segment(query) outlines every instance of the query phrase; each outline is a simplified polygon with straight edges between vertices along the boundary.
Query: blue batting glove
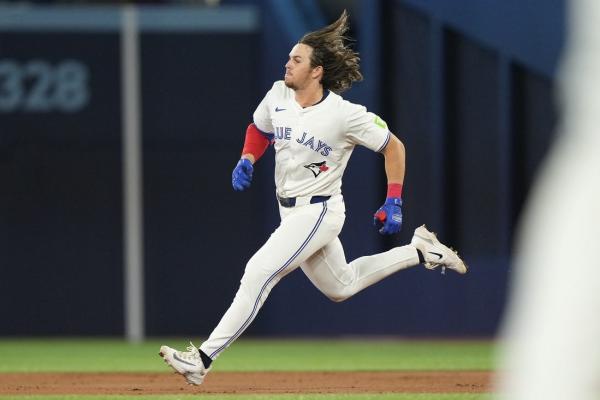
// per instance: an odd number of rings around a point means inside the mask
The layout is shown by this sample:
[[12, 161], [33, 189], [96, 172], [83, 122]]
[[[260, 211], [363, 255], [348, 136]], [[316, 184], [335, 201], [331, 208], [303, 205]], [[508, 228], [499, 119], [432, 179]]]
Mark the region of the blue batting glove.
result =
[[251, 184], [252, 177], [253, 171], [253, 165], [248, 159], [242, 158], [238, 162], [232, 173], [232, 186], [235, 191], [243, 191], [249, 188]]
[[374, 215], [374, 226], [381, 226], [379, 233], [388, 235], [397, 233], [400, 231], [402, 224], [402, 214], [401, 210], [402, 202], [401, 198], [393, 198], [391, 197], [386, 199], [385, 203], [377, 211]]

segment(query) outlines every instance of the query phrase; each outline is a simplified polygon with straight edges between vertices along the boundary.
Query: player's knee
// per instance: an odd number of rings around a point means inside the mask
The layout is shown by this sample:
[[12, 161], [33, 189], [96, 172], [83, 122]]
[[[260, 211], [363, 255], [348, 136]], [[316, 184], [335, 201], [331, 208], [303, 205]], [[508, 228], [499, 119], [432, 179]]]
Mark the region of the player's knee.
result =
[[330, 300], [337, 303], [342, 302], [349, 298], [350, 296], [343, 290], [336, 291], [338, 290], [334, 291], [330, 291], [326, 293], [324, 293], [328, 298]]
[[247, 263], [245, 269], [244, 274], [241, 280], [242, 285], [246, 285], [255, 286], [260, 283], [268, 280], [271, 274], [268, 268], [265, 268], [265, 264], [254, 258], [251, 258]]
[[339, 296], [333, 295], [335, 296], [328, 296], [328, 298], [332, 301], [336, 303], [339, 303], [344, 301], [348, 298], [344, 296]]
[[263, 274], [261, 272], [258, 268], [253, 267], [253, 265], [249, 262], [246, 266], [244, 273], [241, 280], [242, 285], [245, 284], [249, 284], [247, 283], [253, 284], [261, 280]]

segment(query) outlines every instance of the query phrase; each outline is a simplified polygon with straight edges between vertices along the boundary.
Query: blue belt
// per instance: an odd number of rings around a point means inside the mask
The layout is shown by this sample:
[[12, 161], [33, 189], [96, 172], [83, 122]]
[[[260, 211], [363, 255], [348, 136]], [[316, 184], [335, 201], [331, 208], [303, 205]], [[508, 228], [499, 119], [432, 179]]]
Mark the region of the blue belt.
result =
[[[296, 198], [284, 198], [277, 196], [278, 200], [281, 205], [282, 206], [288, 208], [294, 207], [296, 204]], [[331, 198], [331, 196], [314, 196], [310, 198], [310, 204], [312, 204], [324, 202]]]

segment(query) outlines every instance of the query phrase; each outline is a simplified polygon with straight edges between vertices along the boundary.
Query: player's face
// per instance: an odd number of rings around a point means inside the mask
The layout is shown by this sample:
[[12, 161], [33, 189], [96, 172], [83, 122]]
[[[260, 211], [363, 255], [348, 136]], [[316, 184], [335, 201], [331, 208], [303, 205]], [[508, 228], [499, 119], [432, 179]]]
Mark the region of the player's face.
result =
[[311, 68], [310, 61], [313, 50], [310, 46], [303, 44], [296, 44], [292, 49], [289, 55], [289, 59], [285, 66], [285, 72], [284, 81], [287, 87], [295, 90], [304, 89], [314, 80], [319, 78], [318, 70], [322, 67]]

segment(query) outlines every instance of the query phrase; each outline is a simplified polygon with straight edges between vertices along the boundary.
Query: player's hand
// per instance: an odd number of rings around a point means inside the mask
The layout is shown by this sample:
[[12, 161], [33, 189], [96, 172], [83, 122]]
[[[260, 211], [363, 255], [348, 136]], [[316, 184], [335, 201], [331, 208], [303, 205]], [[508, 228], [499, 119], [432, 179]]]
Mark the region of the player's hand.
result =
[[232, 173], [232, 186], [235, 191], [243, 191], [249, 188], [251, 184], [252, 177], [253, 171], [253, 166], [250, 160], [243, 158], [238, 161], [238, 162]]
[[401, 210], [402, 202], [401, 198], [387, 198], [384, 204], [377, 211], [374, 215], [374, 225], [382, 227], [378, 230], [382, 234], [394, 234], [400, 231], [402, 224], [402, 214]]

